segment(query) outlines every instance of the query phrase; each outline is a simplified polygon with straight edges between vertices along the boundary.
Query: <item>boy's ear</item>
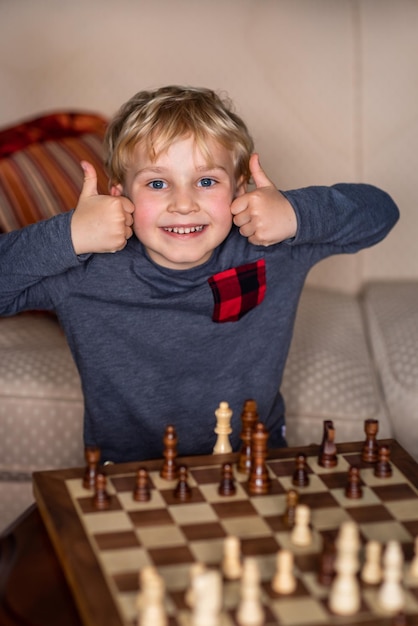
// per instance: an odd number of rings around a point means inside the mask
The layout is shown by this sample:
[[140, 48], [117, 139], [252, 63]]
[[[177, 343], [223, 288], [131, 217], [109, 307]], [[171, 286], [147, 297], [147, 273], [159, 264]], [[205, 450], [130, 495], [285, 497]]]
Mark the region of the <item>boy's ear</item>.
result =
[[241, 176], [237, 183], [235, 194], [235, 198], [241, 196], [245, 194], [247, 190], [247, 182], [244, 176]]
[[121, 184], [116, 184], [118, 185], [111, 185], [110, 190], [110, 195], [116, 197], [124, 195], [123, 192], [123, 188]]

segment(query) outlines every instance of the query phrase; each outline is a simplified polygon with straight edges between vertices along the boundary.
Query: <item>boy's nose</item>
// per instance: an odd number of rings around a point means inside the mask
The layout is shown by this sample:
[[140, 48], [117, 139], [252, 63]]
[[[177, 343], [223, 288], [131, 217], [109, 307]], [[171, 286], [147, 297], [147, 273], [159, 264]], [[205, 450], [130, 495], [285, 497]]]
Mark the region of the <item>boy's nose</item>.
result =
[[182, 191], [178, 190], [175, 194], [169, 206], [169, 210], [173, 212], [186, 213], [198, 210], [198, 206], [193, 197], [193, 194], [187, 191]]

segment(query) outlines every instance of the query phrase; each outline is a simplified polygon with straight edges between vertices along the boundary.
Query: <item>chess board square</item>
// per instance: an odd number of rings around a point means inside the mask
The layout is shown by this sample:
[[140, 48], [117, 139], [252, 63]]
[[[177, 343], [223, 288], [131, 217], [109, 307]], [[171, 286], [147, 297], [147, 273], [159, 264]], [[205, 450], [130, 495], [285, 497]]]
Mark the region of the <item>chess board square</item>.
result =
[[243, 538], [241, 541], [241, 551], [244, 556], [269, 555], [269, 554], [276, 555], [280, 547], [276, 540], [273, 536], [262, 537], [259, 536], [254, 538]]
[[114, 533], [132, 530], [132, 524], [130, 518], [124, 511], [120, 510], [121, 511], [109, 511], [98, 513], [87, 514], [83, 516], [83, 522], [86, 529], [89, 534], [94, 534], [104, 532], [114, 532]]
[[241, 500], [247, 498], [247, 495], [241, 484], [239, 482], [235, 482], [236, 493], [232, 495], [225, 496], [218, 493], [219, 483], [211, 484], [199, 485], [199, 489], [207, 502], [217, 502], [215, 501], [223, 502], [227, 501]]
[[406, 483], [398, 484], [386, 484], [386, 481], [384, 485], [376, 486], [371, 487], [379, 498], [383, 501], [404, 500], [408, 499], [413, 500], [415, 499], [417, 507], [418, 509], [418, 495], [415, 491], [410, 485]]
[[272, 586], [272, 582], [274, 574], [271, 579], [262, 583], [262, 588], [263, 590], [269, 598], [278, 600], [279, 599], [287, 598], [288, 599], [299, 598], [309, 596], [309, 592], [303, 581], [300, 577], [296, 577], [296, 589], [290, 594], [283, 594], [277, 593], [273, 590]]
[[309, 485], [302, 487], [295, 487], [292, 481], [292, 477], [281, 477], [280, 482], [286, 491], [290, 489], [297, 489], [301, 496], [304, 494], [323, 492], [327, 491], [324, 483], [321, 479], [322, 477], [312, 474], [308, 474], [309, 478]]
[[362, 523], [359, 526], [361, 532], [366, 539], [374, 539], [384, 544], [391, 540], [396, 540], [402, 543], [404, 543], [412, 541], [412, 537], [401, 523], [396, 521], [376, 522], [366, 524]]
[[374, 475], [374, 468], [366, 468], [361, 471], [362, 478], [365, 483], [370, 486], [380, 486], [384, 485], [386, 486], [403, 484], [407, 484], [404, 476], [396, 466], [392, 464], [392, 476], [384, 478], [380, 478]]
[[168, 510], [164, 508], [156, 508], [152, 509], [146, 509], [139, 511], [132, 511], [128, 512], [129, 517], [132, 521], [135, 527], [143, 527], [161, 525], [167, 526], [174, 523], [174, 521], [170, 514]]
[[155, 490], [151, 490], [151, 496], [150, 501], [140, 502], [134, 500], [132, 491], [126, 491], [118, 493], [118, 498], [121, 504], [125, 510], [130, 511], [137, 511], [141, 510], [164, 508], [165, 504], [164, 500], [159, 492]]
[[222, 520], [222, 525], [227, 533], [231, 535], [235, 535], [241, 538], [256, 537], [271, 536], [271, 531], [269, 527], [263, 519], [256, 516], [251, 517], [241, 517], [227, 518]]
[[224, 539], [219, 539], [196, 541], [190, 543], [190, 548], [196, 560], [213, 566], [218, 567], [222, 560], [223, 556], [223, 551]]
[[182, 525], [186, 525], [193, 521], [194, 523], [205, 522], [211, 522], [218, 521], [211, 504], [204, 502], [201, 503], [189, 504], [185, 505], [183, 504], [170, 507], [170, 513], [177, 524]]
[[[125, 475], [113, 476], [109, 477], [109, 481], [114, 487], [116, 492], [133, 492], [135, 485], [135, 477], [131, 474], [129, 475]], [[149, 479], [151, 489], [154, 489], [151, 479]]]
[[184, 535], [178, 527], [174, 525], [170, 525], [166, 526], [154, 526], [138, 529], [137, 532], [139, 539], [142, 545], [148, 548], [180, 545], [184, 544]]
[[390, 511], [394, 518], [398, 520], [407, 521], [414, 521], [417, 519], [418, 511], [418, 502], [414, 500], [397, 500], [395, 501], [389, 501], [385, 503], [386, 508]]
[[[299, 502], [305, 504], [312, 510], [319, 508], [330, 508], [338, 506], [338, 501], [334, 498], [333, 494], [327, 491], [315, 492], [312, 493], [303, 491], [303, 498], [301, 494], [301, 496]], [[302, 490], [298, 491], [302, 494]]]
[[347, 507], [346, 512], [353, 520], [359, 524], [368, 523], [373, 523], [382, 522], [395, 519], [386, 507], [380, 504], [375, 505], [371, 505], [352, 507]]
[[182, 525], [182, 531], [185, 536], [189, 542], [194, 541], [207, 539], [209, 540], [219, 538], [223, 538], [226, 536], [226, 532], [220, 523], [216, 521], [217, 522], [210, 522], [195, 524], [190, 524]]
[[[221, 479], [221, 474], [220, 469], [217, 465], [216, 467], [212, 467], [192, 468], [189, 473], [189, 476], [193, 477], [196, 482], [199, 486], [213, 483], [218, 485]], [[234, 470], [234, 475], [236, 473]]]
[[140, 543], [136, 534], [132, 531], [121, 532], [116, 534], [113, 531], [98, 533], [92, 536], [99, 550], [108, 550], [135, 547], [139, 547]]
[[229, 500], [225, 502], [213, 503], [212, 505], [214, 510], [219, 518], [222, 519], [233, 517], [241, 517], [256, 516], [257, 512], [253, 505], [249, 500], [231, 501]]
[[[271, 470], [276, 476], [281, 477], [292, 477], [295, 470], [295, 459], [291, 460], [285, 460], [269, 461], [268, 465]], [[312, 474], [312, 470], [309, 465], [309, 463], [307, 460], [306, 468], [307, 474]]]
[[252, 500], [252, 504], [259, 515], [266, 516], [281, 516], [285, 512], [286, 506], [286, 494], [272, 495], [260, 496]]
[[[338, 489], [345, 490], [348, 480], [348, 472], [333, 472], [335, 473], [323, 474], [318, 478], [325, 484], [328, 489]], [[360, 484], [362, 485], [364, 481], [360, 480]]]
[[141, 547], [135, 548], [129, 548], [114, 550], [110, 550], [100, 553], [99, 557], [107, 572], [113, 575], [116, 573], [127, 572], [134, 572], [138, 573], [139, 568], [145, 566], [149, 561], [145, 549]]
[[165, 546], [161, 548], [155, 547], [149, 548], [148, 552], [153, 563], [156, 567], [186, 563], [193, 563], [194, 558], [192, 553], [187, 545], [171, 546], [170, 548]]
[[328, 613], [319, 601], [313, 598], [285, 598], [281, 597], [276, 601], [272, 600], [272, 609], [278, 619], [281, 626], [302, 626], [323, 625], [329, 623]]
[[91, 496], [78, 499], [78, 503], [82, 512], [86, 514], [90, 513], [108, 511], [115, 511], [123, 509], [117, 496], [109, 493], [110, 499], [106, 509], [101, 510], [96, 508], [94, 504], [94, 496]]
[[367, 505], [373, 506], [380, 503], [381, 501], [370, 487], [362, 486], [362, 498], [348, 498], [345, 493], [345, 489], [335, 489], [332, 491], [332, 495], [340, 505], [340, 506], [345, 508], [359, 507], [363, 507]]
[[201, 492], [197, 487], [190, 487], [190, 495], [187, 500], [183, 501], [175, 495], [175, 490], [165, 490], [161, 492], [162, 497], [168, 505], [171, 505], [181, 503], [184, 505], [187, 505], [192, 503], [203, 502], [205, 501], [204, 497]]
[[338, 527], [345, 521], [351, 519], [346, 510], [340, 507], [331, 507], [329, 508], [312, 509], [312, 525], [319, 531]]
[[281, 548], [288, 549], [292, 551], [295, 556], [299, 554], [308, 554], [313, 552], [317, 552], [321, 549], [322, 545], [322, 536], [318, 531], [314, 530], [312, 532], [312, 540], [309, 546], [298, 546], [293, 544], [291, 537], [291, 532], [288, 531], [275, 533], [275, 536]]
[[138, 592], [139, 588], [139, 575], [137, 569], [136, 571], [116, 573], [113, 577], [114, 582], [119, 592]]

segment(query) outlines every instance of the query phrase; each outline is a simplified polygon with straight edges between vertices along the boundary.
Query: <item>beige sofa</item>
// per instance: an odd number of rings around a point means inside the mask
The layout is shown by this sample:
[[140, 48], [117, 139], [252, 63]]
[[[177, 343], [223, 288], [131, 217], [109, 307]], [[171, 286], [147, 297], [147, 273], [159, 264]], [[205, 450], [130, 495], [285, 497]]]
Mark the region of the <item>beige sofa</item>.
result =
[[[361, 180], [382, 186], [396, 199], [401, 211], [401, 221], [383, 243], [358, 255], [328, 259], [312, 271], [303, 295], [282, 388], [286, 399], [288, 440], [292, 446], [319, 440], [324, 419], [334, 419], [338, 441], [362, 438], [365, 418], [378, 417], [381, 437], [393, 435], [418, 459], [418, 256], [415, 243], [418, 226], [415, 177], [418, 166], [418, 87], [416, 81], [418, 50], [418, 5], [407, 0], [303, 0], [266, 2], [233, 0], [212, 0], [210, 26], [206, 28], [207, 8], [194, 0], [148, 2], [144, 0], [121, 0], [115, 8], [96, 0], [76, 0], [66, 5], [49, 0], [35, 6], [28, 0], [9, 5], [6, 19], [0, 21], [0, 55], [14, 60], [1, 66], [0, 126], [5, 127], [42, 113], [67, 109], [98, 111], [106, 117], [138, 89], [168, 83], [201, 84], [228, 92], [252, 131], [265, 170], [280, 188]], [[0, 530], [32, 501], [31, 472], [35, 469], [83, 464], [82, 433], [83, 402], [79, 380], [60, 329], [52, 316], [30, 314], [0, 320]], [[158, 43], [154, 35], [158, 23]]]

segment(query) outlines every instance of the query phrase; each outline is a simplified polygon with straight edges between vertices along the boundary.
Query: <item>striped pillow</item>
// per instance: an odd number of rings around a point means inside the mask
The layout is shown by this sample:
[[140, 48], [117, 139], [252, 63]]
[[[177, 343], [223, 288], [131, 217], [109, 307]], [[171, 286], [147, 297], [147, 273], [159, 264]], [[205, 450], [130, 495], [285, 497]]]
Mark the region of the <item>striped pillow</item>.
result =
[[[0, 231], [8, 232], [71, 209], [75, 207], [83, 184], [83, 174], [80, 164], [80, 160], [86, 160], [93, 164], [98, 174], [98, 193], [107, 193], [107, 178], [103, 165], [103, 148], [102, 144], [106, 121], [99, 116], [73, 113], [49, 115], [15, 127], [16, 131], [13, 137], [13, 127], [0, 133], [0, 152], [7, 155], [0, 159]], [[14, 144], [16, 149], [10, 149]]]

